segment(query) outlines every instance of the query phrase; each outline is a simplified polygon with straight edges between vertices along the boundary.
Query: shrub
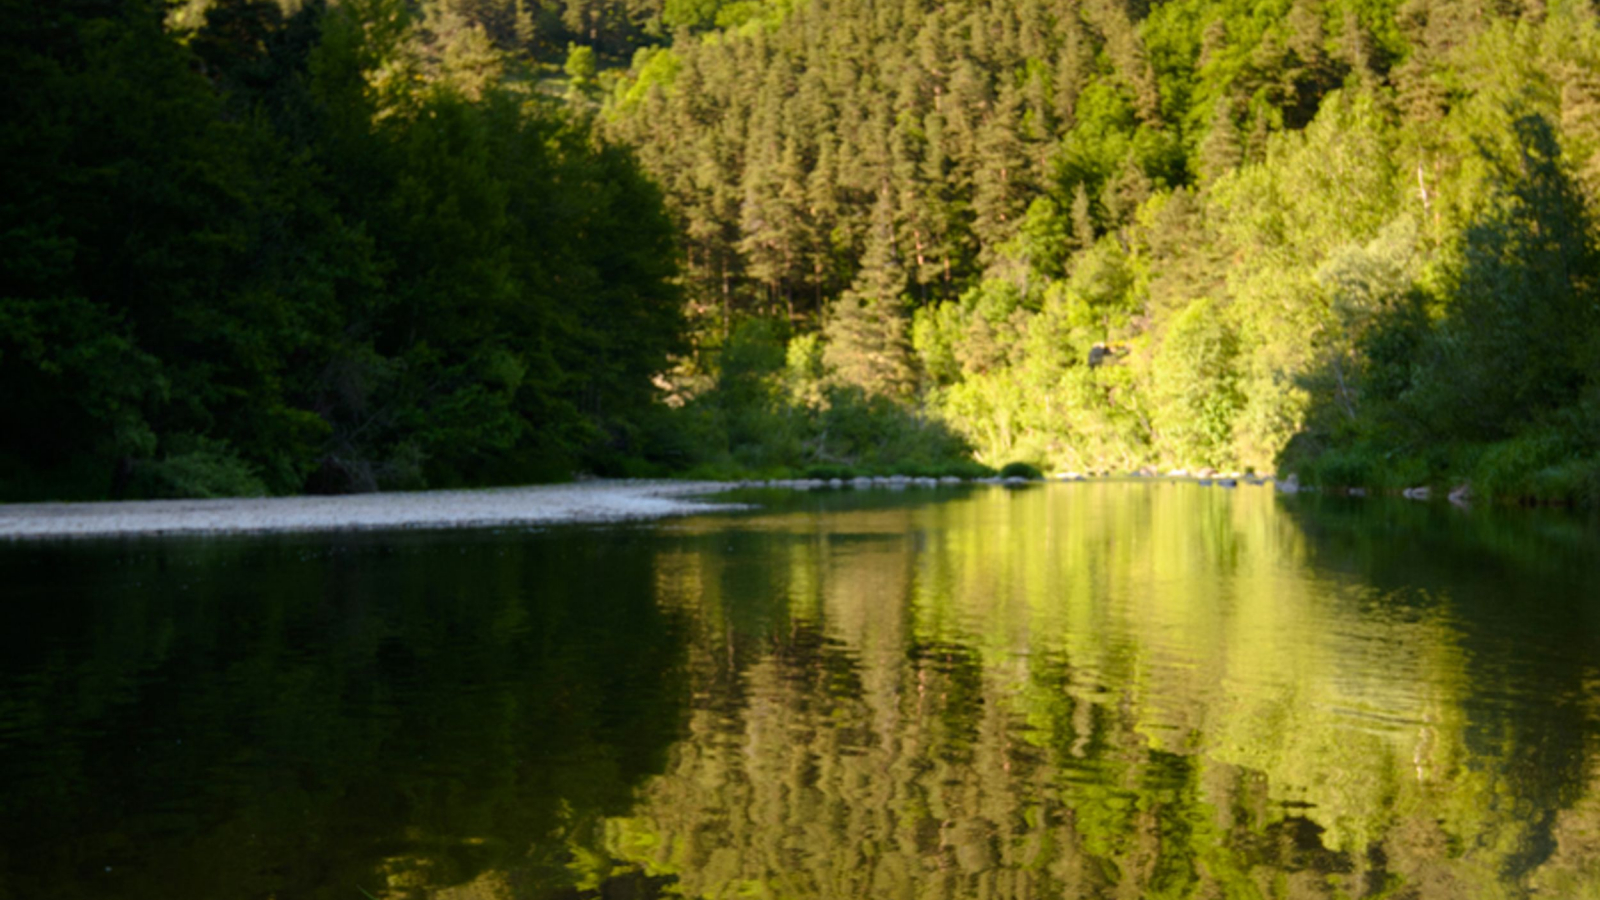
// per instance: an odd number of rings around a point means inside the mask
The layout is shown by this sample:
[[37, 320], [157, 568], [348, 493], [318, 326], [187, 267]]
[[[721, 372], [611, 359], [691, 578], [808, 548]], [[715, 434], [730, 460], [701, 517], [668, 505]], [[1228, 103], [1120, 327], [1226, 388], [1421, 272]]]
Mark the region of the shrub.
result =
[[1330, 487], [1363, 487], [1374, 486], [1375, 460], [1366, 447], [1342, 447], [1325, 451], [1302, 467], [1302, 476], [1308, 484]]
[[842, 479], [849, 479], [855, 477], [857, 473], [852, 467], [836, 464], [815, 464], [806, 467], [803, 473], [805, 478], [826, 480], [835, 478]]
[[1527, 480], [1526, 498], [1538, 502], [1571, 504], [1589, 506], [1600, 505], [1600, 457], [1576, 459], [1544, 468], [1533, 473]]
[[996, 475], [996, 470], [975, 461], [960, 461], [944, 465], [940, 471], [940, 476], [952, 476], [970, 479], [992, 477]]
[[1220, 306], [1208, 299], [1196, 300], [1174, 317], [1157, 352], [1154, 371], [1155, 419], [1166, 452], [1176, 459], [1186, 459], [1215, 466], [1228, 463], [1234, 420], [1245, 402], [1238, 385], [1239, 340], [1222, 317]]
[[1542, 427], [1492, 445], [1482, 453], [1472, 471], [1472, 483], [1481, 496], [1521, 501], [1588, 504], [1600, 500], [1600, 455], [1581, 434], [1572, 430], [1567, 427]]
[[227, 442], [194, 436], [181, 436], [172, 440], [172, 447], [162, 459], [143, 461], [136, 465], [129, 485], [133, 495], [154, 498], [199, 498], [261, 496], [268, 493], [265, 485], [253, 467], [242, 459]]
[[999, 472], [999, 476], [1003, 478], [1011, 478], [1016, 477], [1031, 480], [1042, 480], [1043, 476], [1039, 469], [1032, 465], [1024, 462], [1011, 462], [1002, 467]]

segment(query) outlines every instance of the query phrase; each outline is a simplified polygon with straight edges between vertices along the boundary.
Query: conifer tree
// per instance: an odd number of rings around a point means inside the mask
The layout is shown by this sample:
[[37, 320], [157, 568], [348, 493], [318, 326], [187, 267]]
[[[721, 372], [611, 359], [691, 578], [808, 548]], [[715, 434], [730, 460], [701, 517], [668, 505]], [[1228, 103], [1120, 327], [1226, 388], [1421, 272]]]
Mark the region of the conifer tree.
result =
[[513, 31], [519, 51], [525, 54], [533, 53], [538, 37], [538, 32], [533, 13], [528, 4], [529, 0], [515, 0], [513, 19]]
[[1222, 98], [1217, 101], [1210, 128], [1197, 150], [1197, 168], [1203, 183], [1214, 182], [1237, 166], [1244, 158], [1234, 114], [1234, 105], [1230, 98]]
[[870, 394], [905, 399], [915, 388], [908, 316], [903, 296], [906, 280], [895, 239], [894, 206], [888, 189], [883, 189], [875, 205], [860, 273], [851, 287], [834, 303], [824, 329], [828, 343], [823, 360], [842, 383], [858, 387]]
[[1095, 242], [1095, 230], [1091, 214], [1091, 205], [1087, 187], [1084, 183], [1080, 182], [1074, 187], [1072, 204], [1070, 212], [1070, 233], [1076, 249], [1086, 249]]
[[1337, 59], [1364, 84], [1370, 84], [1378, 75], [1380, 62], [1370, 31], [1353, 10], [1345, 10], [1342, 19], [1342, 28], [1338, 40]]
[[979, 128], [973, 202], [975, 235], [985, 249], [985, 262], [991, 249], [1010, 239], [1020, 222], [1021, 213], [1026, 205], [1030, 181], [1029, 162], [1020, 133], [1020, 96], [1014, 87], [1007, 85], [1002, 88], [991, 112]]

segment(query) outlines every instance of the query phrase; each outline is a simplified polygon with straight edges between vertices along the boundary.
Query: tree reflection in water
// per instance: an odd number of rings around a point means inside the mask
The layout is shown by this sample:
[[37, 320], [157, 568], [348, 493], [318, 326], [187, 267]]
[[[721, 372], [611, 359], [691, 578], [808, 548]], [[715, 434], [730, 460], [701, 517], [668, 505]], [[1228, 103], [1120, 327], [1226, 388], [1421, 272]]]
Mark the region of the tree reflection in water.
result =
[[1600, 783], [1595, 754], [1597, 530], [1574, 518], [1209, 490], [1187, 484], [1097, 484], [967, 492], [934, 504], [914, 495], [769, 496], [770, 511], [620, 529], [6, 547], [0, 561], [12, 595], [0, 633], [0, 895], [23, 897], [531, 898], [692, 897], [1579, 897], [1600, 893]]
[[[1553, 538], [1522, 516], [1310, 499], [1295, 506], [1264, 491], [1224, 494], [1186, 485], [1107, 485], [989, 493], [942, 505], [766, 516], [744, 525], [762, 552], [709, 554], [691, 536], [660, 560], [662, 601], [696, 623], [689, 670], [702, 690], [665, 775], [648, 781], [633, 814], [607, 823], [604, 855], [674, 879], [673, 892], [689, 896], [1170, 897], [1521, 896], [1536, 888], [1571, 897], [1600, 889], [1593, 749], [1593, 581], [1600, 542], [1583, 528]], [[743, 630], [725, 624], [740, 615], [760, 625]], [[723, 542], [726, 523], [699, 525]]]

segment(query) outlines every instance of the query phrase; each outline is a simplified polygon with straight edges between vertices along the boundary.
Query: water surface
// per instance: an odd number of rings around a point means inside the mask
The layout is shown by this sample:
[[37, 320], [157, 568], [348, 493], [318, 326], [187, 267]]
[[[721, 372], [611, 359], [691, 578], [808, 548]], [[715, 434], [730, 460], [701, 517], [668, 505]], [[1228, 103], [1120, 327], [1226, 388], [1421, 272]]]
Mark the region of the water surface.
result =
[[1574, 897], [1600, 894], [1600, 527], [1570, 514], [1491, 510], [1137, 482], [962, 490], [758, 495], [766, 510], [606, 528], [108, 541], [0, 546], [0, 898], [62, 898], [1095, 897]]

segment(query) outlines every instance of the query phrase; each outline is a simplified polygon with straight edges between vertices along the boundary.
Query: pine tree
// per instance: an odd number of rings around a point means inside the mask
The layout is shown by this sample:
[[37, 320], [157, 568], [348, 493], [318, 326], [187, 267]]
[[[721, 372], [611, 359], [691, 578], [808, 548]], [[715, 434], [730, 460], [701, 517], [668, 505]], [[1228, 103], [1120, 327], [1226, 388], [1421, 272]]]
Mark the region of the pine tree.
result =
[[1450, 99], [1442, 79], [1450, 63], [1449, 57], [1454, 49], [1465, 44], [1488, 24], [1490, 13], [1484, 0], [1406, 0], [1396, 12], [1396, 22], [1411, 45], [1411, 52], [1406, 61], [1394, 70], [1393, 79], [1401, 100], [1402, 107], [1410, 118], [1420, 121], [1439, 121], [1448, 110]]
[[448, 85], [470, 99], [481, 99], [489, 88], [499, 83], [504, 69], [504, 60], [483, 27], [476, 23], [462, 0], [454, 0], [429, 7], [421, 27], [429, 75], [433, 80]]
[[1092, 70], [1094, 52], [1080, 20], [1074, 12], [1068, 12], [1059, 20], [1059, 25], [1065, 32], [1057, 58], [1054, 73], [1054, 107], [1058, 121], [1063, 129], [1074, 123], [1078, 98]]
[[1119, 79], [1131, 93], [1138, 116], [1143, 122], [1153, 125], [1161, 124], [1160, 97], [1154, 71], [1149, 62], [1145, 48], [1136, 26], [1127, 9], [1115, 0], [1090, 0], [1084, 7], [1084, 11], [1105, 38], [1105, 48]]
[[1294, 84], [1291, 106], [1285, 121], [1287, 128], [1303, 128], [1315, 115], [1324, 94], [1339, 85], [1342, 76], [1334, 65], [1325, 48], [1327, 40], [1323, 24], [1323, 14], [1319, 0], [1296, 0], [1291, 7], [1287, 22], [1289, 30], [1288, 48], [1295, 62], [1292, 77]]
[[1095, 240], [1095, 231], [1091, 215], [1091, 206], [1087, 186], [1080, 182], [1075, 186], [1070, 214], [1071, 237], [1077, 250], [1082, 250], [1092, 246]]
[[1379, 74], [1380, 63], [1370, 30], [1353, 10], [1346, 10], [1343, 15], [1342, 28], [1338, 42], [1337, 59], [1364, 85], [1371, 85]]
[[1238, 165], [1244, 157], [1234, 113], [1234, 104], [1230, 98], [1222, 98], [1217, 101], [1210, 128], [1198, 148], [1196, 163], [1203, 183], [1213, 183]]
[[985, 262], [999, 245], [1008, 240], [1015, 232], [1031, 191], [1029, 161], [1019, 132], [1020, 96], [1013, 86], [1005, 85], [992, 111], [979, 129], [973, 198], [974, 232], [984, 248]]
[[537, 28], [532, 11], [528, 5], [528, 0], [515, 0], [513, 19], [513, 31], [519, 51], [525, 54], [530, 54], [534, 52], [538, 37]]
[[1101, 205], [1109, 222], [1118, 227], [1128, 223], [1139, 206], [1151, 196], [1153, 184], [1135, 158], [1130, 154], [1117, 175], [1106, 183], [1101, 194]]
[[858, 387], [870, 394], [902, 399], [909, 397], [915, 388], [915, 373], [912, 362], [908, 317], [903, 296], [906, 280], [895, 240], [892, 197], [885, 187], [876, 202], [860, 272], [855, 282], [832, 306], [824, 331], [828, 341], [824, 361], [842, 383]]
[[1562, 73], [1560, 100], [1561, 130], [1565, 139], [1563, 144], [1573, 162], [1576, 174], [1592, 204], [1600, 203], [1600, 73], [1579, 65], [1568, 65]]
[[826, 135], [821, 135], [815, 163], [807, 177], [805, 185], [805, 200], [808, 217], [813, 224], [815, 239], [810, 246], [809, 259], [811, 278], [816, 291], [815, 306], [820, 310], [823, 303], [822, 295], [833, 291], [832, 273], [835, 266], [834, 249], [831, 237], [835, 232], [840, 211], [840, 203], [837, 182], [837, 156], [835, 142]]

